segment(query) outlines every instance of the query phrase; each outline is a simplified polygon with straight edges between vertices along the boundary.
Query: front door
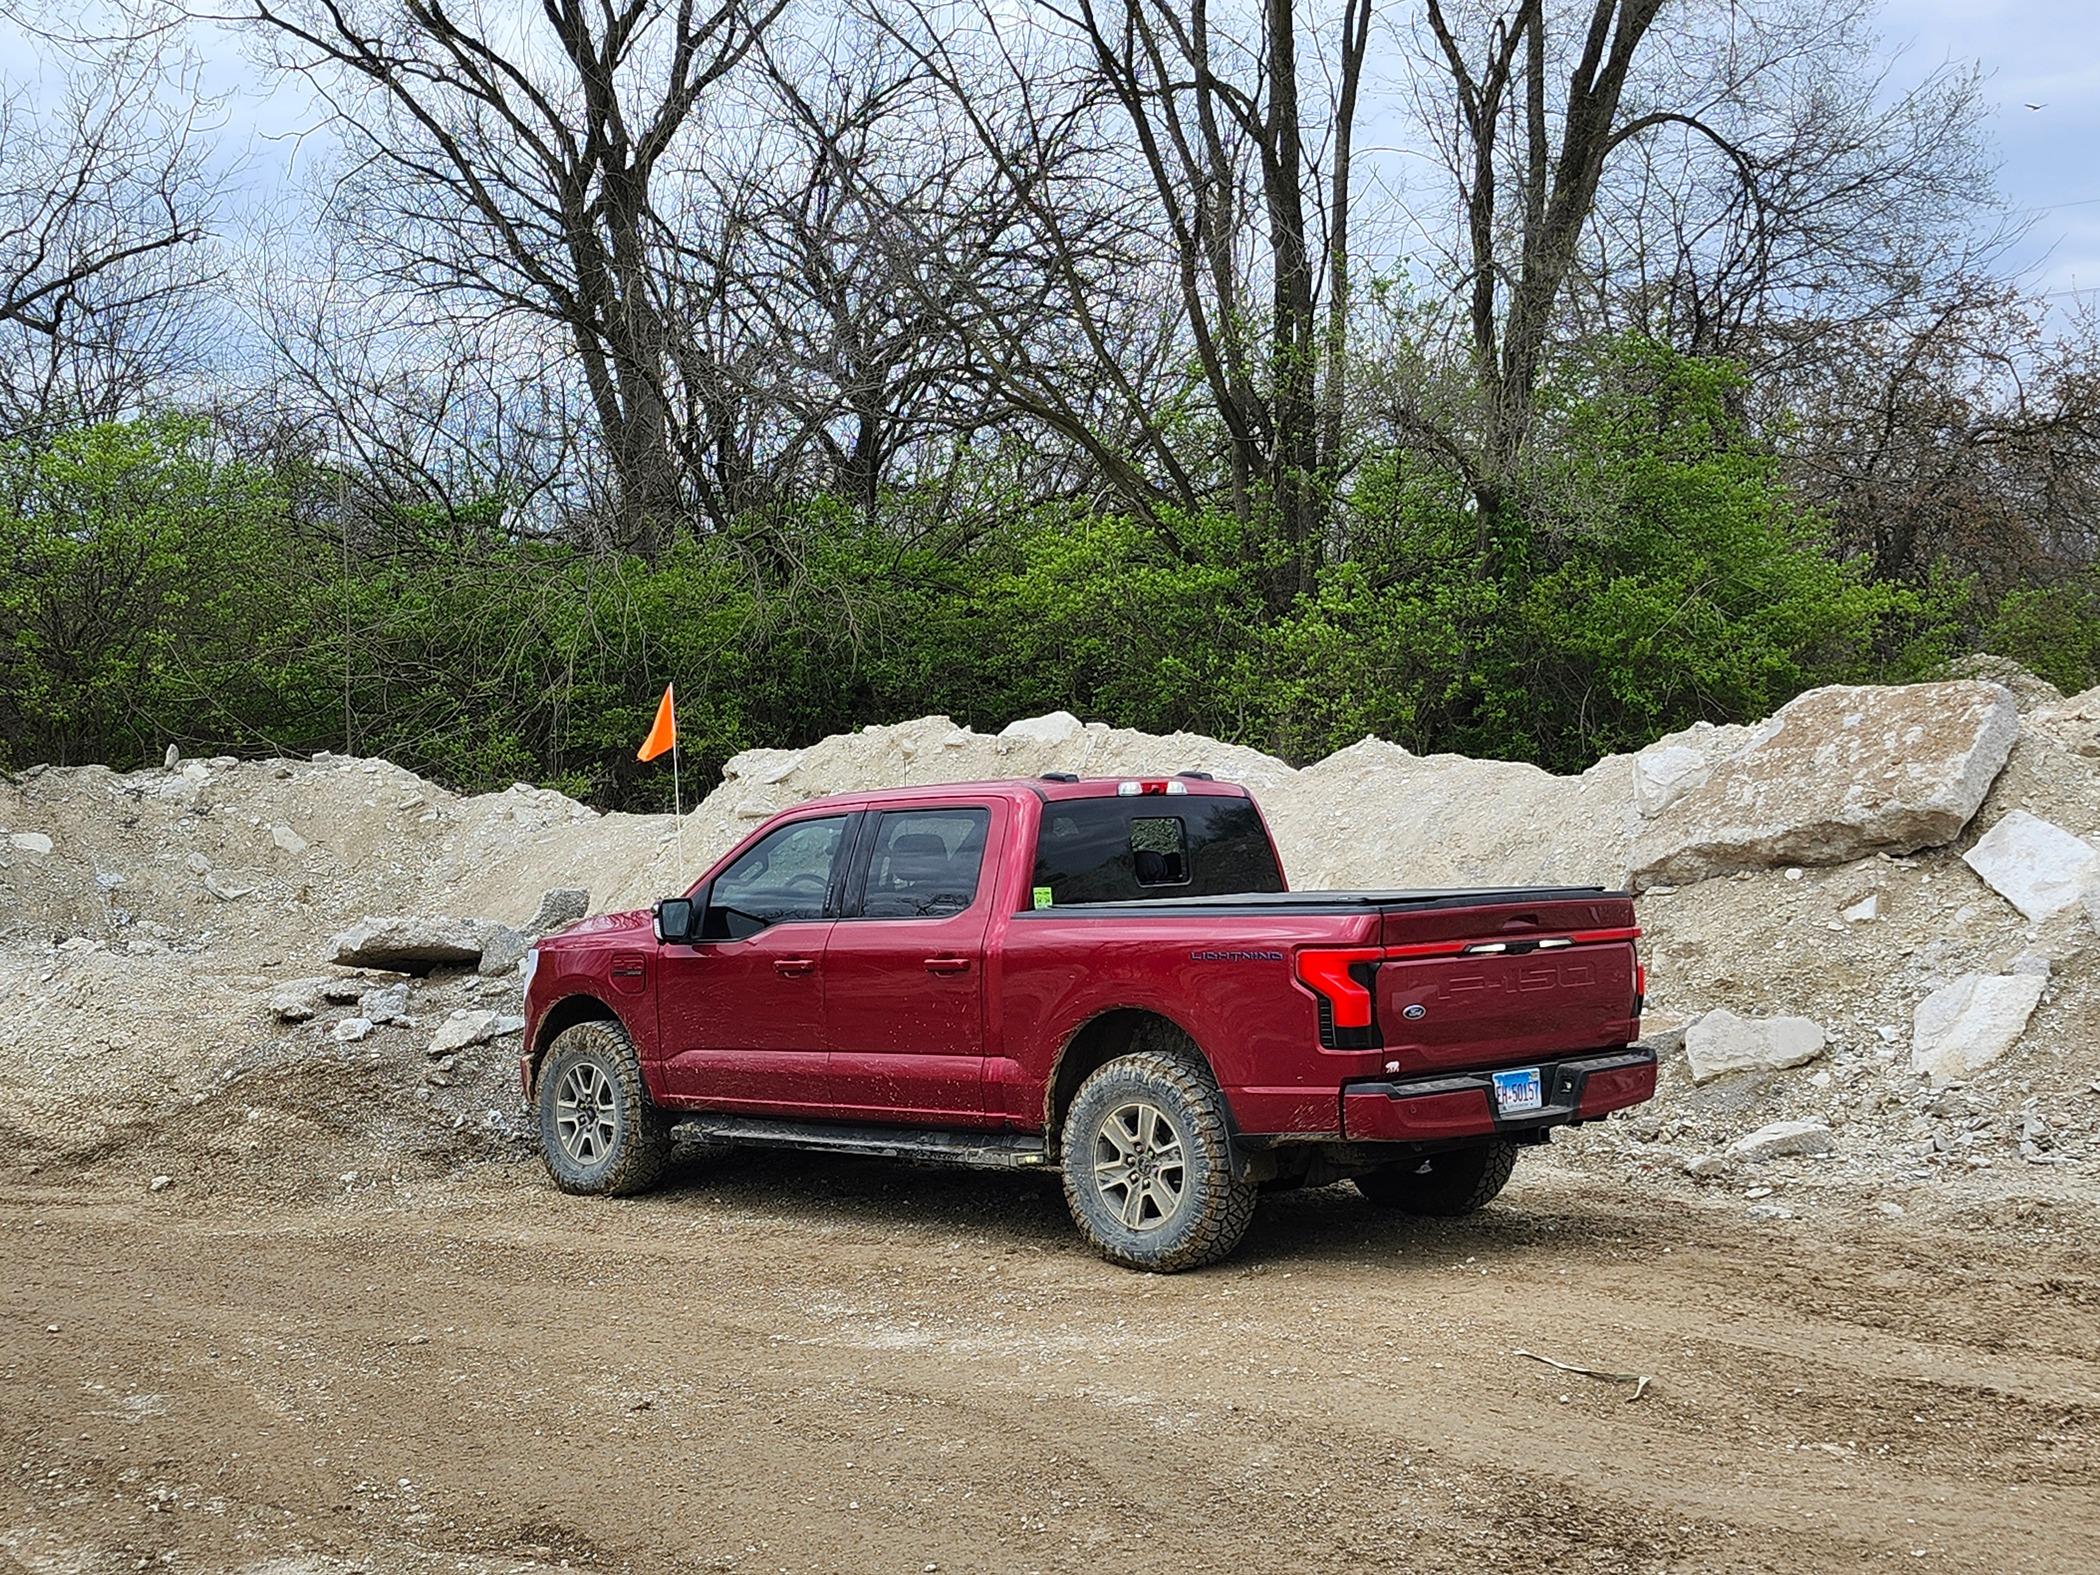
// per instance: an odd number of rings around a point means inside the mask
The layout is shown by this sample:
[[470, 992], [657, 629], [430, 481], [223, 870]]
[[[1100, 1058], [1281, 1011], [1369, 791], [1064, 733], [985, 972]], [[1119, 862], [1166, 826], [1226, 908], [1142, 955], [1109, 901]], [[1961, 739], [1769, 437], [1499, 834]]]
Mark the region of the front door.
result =
[[993, 806], [969, 803], [882, 811], [863, 832], [844, 914], [831, 929], [823, 958], [831, 1101], [844, 1113], [869, 1121], [968, 1126], [997, 1124], [984, 1114], [986, 936], [991, 918]]
[[664, 1049], [663, 1084], [670, 1101], [691, 1108], [797, 1114], [821, 1103], [824, 1092], [824, 951], [834, 923], [835, 881], [852, 817], [837, 814], [796, 820], [778, 827], [741, 854], [709, 884], [698, 944], [660, 947], [659, 1030]]

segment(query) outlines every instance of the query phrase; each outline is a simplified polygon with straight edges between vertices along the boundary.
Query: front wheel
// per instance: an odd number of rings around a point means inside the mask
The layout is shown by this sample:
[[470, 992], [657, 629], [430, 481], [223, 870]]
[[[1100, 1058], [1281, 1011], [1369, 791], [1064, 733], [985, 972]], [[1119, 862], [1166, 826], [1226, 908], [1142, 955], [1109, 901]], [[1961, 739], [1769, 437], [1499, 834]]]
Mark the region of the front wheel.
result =
[[616, 1022], [594, 1021], [573, 1026], [554, 1039], [538, 1078], [539, 1135], [543, 1159], [554, 1182], [562, 1191], [583, 1194], [625, 1195], [647, 1190], [659, 1179], [672, 1153], [668, 1118], [649, 1101], [632, 1041]]
[[1439, 1151], [1426, 1156], [1383, 1166], [1354, 1178], [1354, 1185], [1370, 1203], [1417, 1215], [1453, 1217], [1473, 1213], [1497, 1197], [1510, 1178], [1518, 1151], [1517, 1143], [1497, 1140], [1461, 1148]]
[[1193, 1057], [1149, 1051], [1122, 1056], [1102, 1066], [1084, 1081], [1066, 1116], [1062, 1137], [1063, 1188], [1074, 1220], [1095, 1250], [1112, 1263], [1165, 1274], [1217, 1262], [1235, 1249], [1252, 1220], [1257, 1188], [1234, 1175], [1224, 1099], [1209, 1073]]

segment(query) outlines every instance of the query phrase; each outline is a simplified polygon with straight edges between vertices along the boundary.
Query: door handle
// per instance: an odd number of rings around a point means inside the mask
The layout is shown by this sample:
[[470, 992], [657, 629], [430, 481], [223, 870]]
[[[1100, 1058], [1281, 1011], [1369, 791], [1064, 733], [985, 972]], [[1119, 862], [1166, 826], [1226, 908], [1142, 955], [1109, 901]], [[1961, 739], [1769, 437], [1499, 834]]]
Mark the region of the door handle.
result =
[[968, 972], [972, 966], [972, 961], [969, 957], [936, 956], [925, 959], [924, 966], [928, 972], [936, 974], [958, 974]]
[[814, 959], [794, 957], [776, 958], [773, 965], [778, 974], [783, 977], [802, 977], [813, 973], [816, 965]]

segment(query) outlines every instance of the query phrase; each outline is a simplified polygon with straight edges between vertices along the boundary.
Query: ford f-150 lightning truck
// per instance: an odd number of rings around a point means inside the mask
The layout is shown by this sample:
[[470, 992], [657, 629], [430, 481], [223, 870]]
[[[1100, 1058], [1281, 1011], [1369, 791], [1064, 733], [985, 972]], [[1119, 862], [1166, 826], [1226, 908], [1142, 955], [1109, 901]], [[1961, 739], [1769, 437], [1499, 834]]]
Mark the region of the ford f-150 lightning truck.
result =
[[659, 1178], [675, 1143], [754, 1143], [1058, 1171], [1075, 1222], [1098, 1252], [1123, 1265], [1165, 1272], [1215, 1262], [1238, 1244], [1261, 1190], [1347, 1180], [1373, 1205], [1446, 1216], [1475, 1210], [1499, 1193], [1521, 1148], [1653, 1096], [1656, 1057], [1637, 1042], [1644, 984], [1631, 898], [1602, 887], [1291, 892], [1259, 807], [1243, 788], [1191, 773], [1155, 779], [1038, 779], [910, 787], [811, 800], [766, 820], [681, 894], [644, 910], [593, 917], [541, 942], [529, 957], [522, 1080], [551, 1176], [571, 1193], [635, 1193]]

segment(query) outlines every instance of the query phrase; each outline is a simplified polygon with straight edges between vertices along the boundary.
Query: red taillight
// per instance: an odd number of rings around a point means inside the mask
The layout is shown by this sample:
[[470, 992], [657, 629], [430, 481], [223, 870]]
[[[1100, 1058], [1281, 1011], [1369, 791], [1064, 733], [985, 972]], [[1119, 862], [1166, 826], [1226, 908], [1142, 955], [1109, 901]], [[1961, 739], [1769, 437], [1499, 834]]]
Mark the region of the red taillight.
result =
[[1355, 964], [1378, 961], [1388, 953], [1382, 947], [1302, 950], [1295, 959], [1298, 979], [1329, 1003], [1332, 1026], [1339, 1029], [1364, 1029], [1372, 1025], [1372, 998], [1369, 988], [1352, 976], [1349, 970]]

